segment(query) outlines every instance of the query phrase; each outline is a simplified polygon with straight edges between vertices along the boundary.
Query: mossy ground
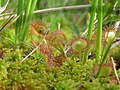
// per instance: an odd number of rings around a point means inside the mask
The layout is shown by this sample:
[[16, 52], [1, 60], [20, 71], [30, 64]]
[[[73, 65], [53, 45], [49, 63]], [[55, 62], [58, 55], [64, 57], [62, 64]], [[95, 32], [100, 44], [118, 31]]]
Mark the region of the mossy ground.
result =
[[[2, 39], [1, 46], [2, 47], [1, 51], [5, 50], [3, 54], [1, 54], [0, 63], [0, 89], [3, 90], [118, 90], [120, 89], [120, 85], [116, 84], [113, 80], [115, 79], [111, 79], [111, 76], [107, 75], [109, 74], [104, 72], [107, 72], [103, 70], [104, 74], [103, 72], [100, 77], [96, 78], [95, 77], [94, 68], [95, 70], [94, 64], [95, 66], [95, 61], [93, 60], [87, 60], [86, 64], [84, 65], [77, 58], [72, 59], [71, 57], [67, 57], [70, 59], [64, 59], [62, 65], [60, 66], [49, 66], [46, 64], [47, 60], [47, 57], [45, 56], [38, 50], [38, 52], [35, 52], [23, 62], [22, 63], [20, 62], [32, 49], [32, 48], [22, 44], [19, 49], [15, 49], [17, 48], [12, 46], [14, 46], [14, 44], [13, 42], [6, 39]], [[6, 31], [5, 33], [9, 34], [8, 35], [12, 33], [12, 32], [7, 33]], [[118, 75], [120, 74], [118, 69]], [[29, 41], [28, 39], [28, 43], [30, 43]], [[109, 71], [107, 68], [106, 71], [107, 69], [109, 73]]]

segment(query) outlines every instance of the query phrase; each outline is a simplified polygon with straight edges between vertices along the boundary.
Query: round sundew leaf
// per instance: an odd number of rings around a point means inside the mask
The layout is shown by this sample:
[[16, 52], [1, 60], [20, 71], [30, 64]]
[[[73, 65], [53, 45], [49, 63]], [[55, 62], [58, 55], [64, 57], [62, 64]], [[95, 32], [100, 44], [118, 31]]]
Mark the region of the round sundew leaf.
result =
[[77, 51], [78, 51], [82, 50], [86, 47], [87, 43], [86, 41], [81, 39], [82, 40], [75, 40], [72, 44], [72, 48], [76, 50]]
[[41, 34], [44, 35], [47, 29], [45, 25], [42, 23], [37, 21], [33, 21], [32, 24], [33, 29], [34, 28], [33, 32], [37, 32], [37, 34]]

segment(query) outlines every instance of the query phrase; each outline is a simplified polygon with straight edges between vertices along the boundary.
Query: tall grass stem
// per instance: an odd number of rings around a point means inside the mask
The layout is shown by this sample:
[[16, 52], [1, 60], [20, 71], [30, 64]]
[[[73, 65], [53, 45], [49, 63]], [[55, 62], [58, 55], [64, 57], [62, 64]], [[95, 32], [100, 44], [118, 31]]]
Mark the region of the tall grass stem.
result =
[[19, 37], [20, 32], [21, 28], [23, 21], [22, 23], [23, 19], [22, 12], [23, 12], [24, 6], [24, 0], [18, 0], [18, 5], [17, 12], [17, 16], [19, 16], [19, 19], [17, 19], [16, 24], [15, 37], [15, 43]]
[[94, 24], [95, 13], [96, 11], [97, 0], [92, 0], [92, 6], [91, 4], [92, 8], [91, 9], [91, 13], [89, 25], [88, 32], [87, 36], [89, 41], [88, 43], [88, 47], [85, 52], [84, 57], [83, 65], [84, 64], [85, 64], [87, 59], [88, 59], [89, 48], [90, 46], [90, 41], [92, 38], [92, 32]]
[[103, 8], [102, 3], [103, 5], [103, 0], [98, 0], [98, 25], [97, 32], [97, 36], [96, 40], [97, 38], [96, 51], [96, 61], [99, 65], [101, 61], [101, 57], [102, 45], [102, 26], [103, 12]]
[[32, 19], [33, 13], [34, 10], [37, 2], [37, 0], [28, 0], [27, 3], [26, 9], [25, 10], [25, 14], [23, 22], [24, 22], [23, 25], [22, 31], [23, 29], [22, 33], [23, 32], [21, 36], [21, 41], [24, 41], [25, 40], [29, 30], [29, 25]]

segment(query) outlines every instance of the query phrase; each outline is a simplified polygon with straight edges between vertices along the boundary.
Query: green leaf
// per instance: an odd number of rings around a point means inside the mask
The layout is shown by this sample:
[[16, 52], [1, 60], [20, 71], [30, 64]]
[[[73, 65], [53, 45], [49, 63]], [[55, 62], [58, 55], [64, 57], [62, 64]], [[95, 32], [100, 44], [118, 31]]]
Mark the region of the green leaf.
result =
[[73, 33], [77, 36], [81, 34], [80, 33], [78, 26], [77, 27], [74, 23], [73, 25], [73, 30], [72, 28]]

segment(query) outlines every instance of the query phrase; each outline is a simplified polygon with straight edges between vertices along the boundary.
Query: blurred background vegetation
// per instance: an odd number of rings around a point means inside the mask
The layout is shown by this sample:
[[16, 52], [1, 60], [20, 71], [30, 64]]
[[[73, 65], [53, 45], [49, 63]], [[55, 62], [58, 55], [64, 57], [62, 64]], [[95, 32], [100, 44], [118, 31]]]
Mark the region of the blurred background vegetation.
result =
[[[71, 34], [66, 36], [70, 37], [71, 36], [72, 28], [73, 30], [75, 25], [77, 29], [78, 28], [81, 31], [85, 31], [85, 30], [87, 27], [88, 26], [87, 23], [88, 16], [87, 15], [90, 10], [90, 8], [83, 8], [81, 9], [72, 10], [60, 11], [52, 12], [44, 13], [40, 13], [34, 14], [33, 20], [36, 20], [45, 24], [46, 26], [46, 27], [50, 28], [51, 31], [53, 31], [57, 30], [58, 26], [58, 23], [62, 24], [61, 25], [61, 30], [64, 30], [67, 34]], [[73, 6], [78, 5], [89, 4], [89, 1], [87, 0], [59, 0], [60, 1], [56, 0], [38, 0], [36, 7], [36, 10], [39, 10], [49, 8], [61, 7], [68, 6]], [[10, 0], [10, 4], [9, 2], [7, 9], [3, 12], [6, 13], [10, 13], [12, 12], [16, 13], [17, 4], [17, 0]], [[5, 5], [5, 4], [7, 0], [0, 0], [1, 6]], [[13, 27], [15, 25], [14, 23]], [[3, 20], [2, 21], [3, 23]]]
[[[88, 26], [88, 24], [90, 8], [84, 8], [80, 9], [72, 10], [60, 11], [44, 13], [40, 13], [34, 14], [33, 20], [38, 20], [36, 21], [42, 22], [49, 28], [50, 28], [51, 31], [55, 31], [57, 29], [58, 25], [59, 22], [61, 25], [61, 30], [63, 30], [68, 34], [70, 34], [66, 36], [69, 37], [71, 36], [71, 33], [69, 32], [72, 32], [74, 28], [80, 29], [78, 30], [81, 32], [85, 31]], [[91, 0], [58, 0], [60, 1], [56, 0], [39, 0], [37, 1], [36, 10], [39, 10], [49, 8], [61, 7], [68, 6], [82, 5], [86, 4], [90, 4]], [[104, 3], [107, 5], [104, 7], [105, 17], [106, 17], [112, 13], [112, 10], [113, 6], [116, 1], [117, 0], [104, 0]], [[9, 2], [7, 9], [3, 12], [9, 13], [12, 12], [16, 13], [17, 11], [16, 12], [17, 7], [18, 3], [17, 5], [17, 0], [10, 0], [10, 4]], [[0, 4], [1, 6], [5, 5], [5, 4], [7, 0], [0, 0]], [[117, 4], [118, 8], [120, 4]]]

